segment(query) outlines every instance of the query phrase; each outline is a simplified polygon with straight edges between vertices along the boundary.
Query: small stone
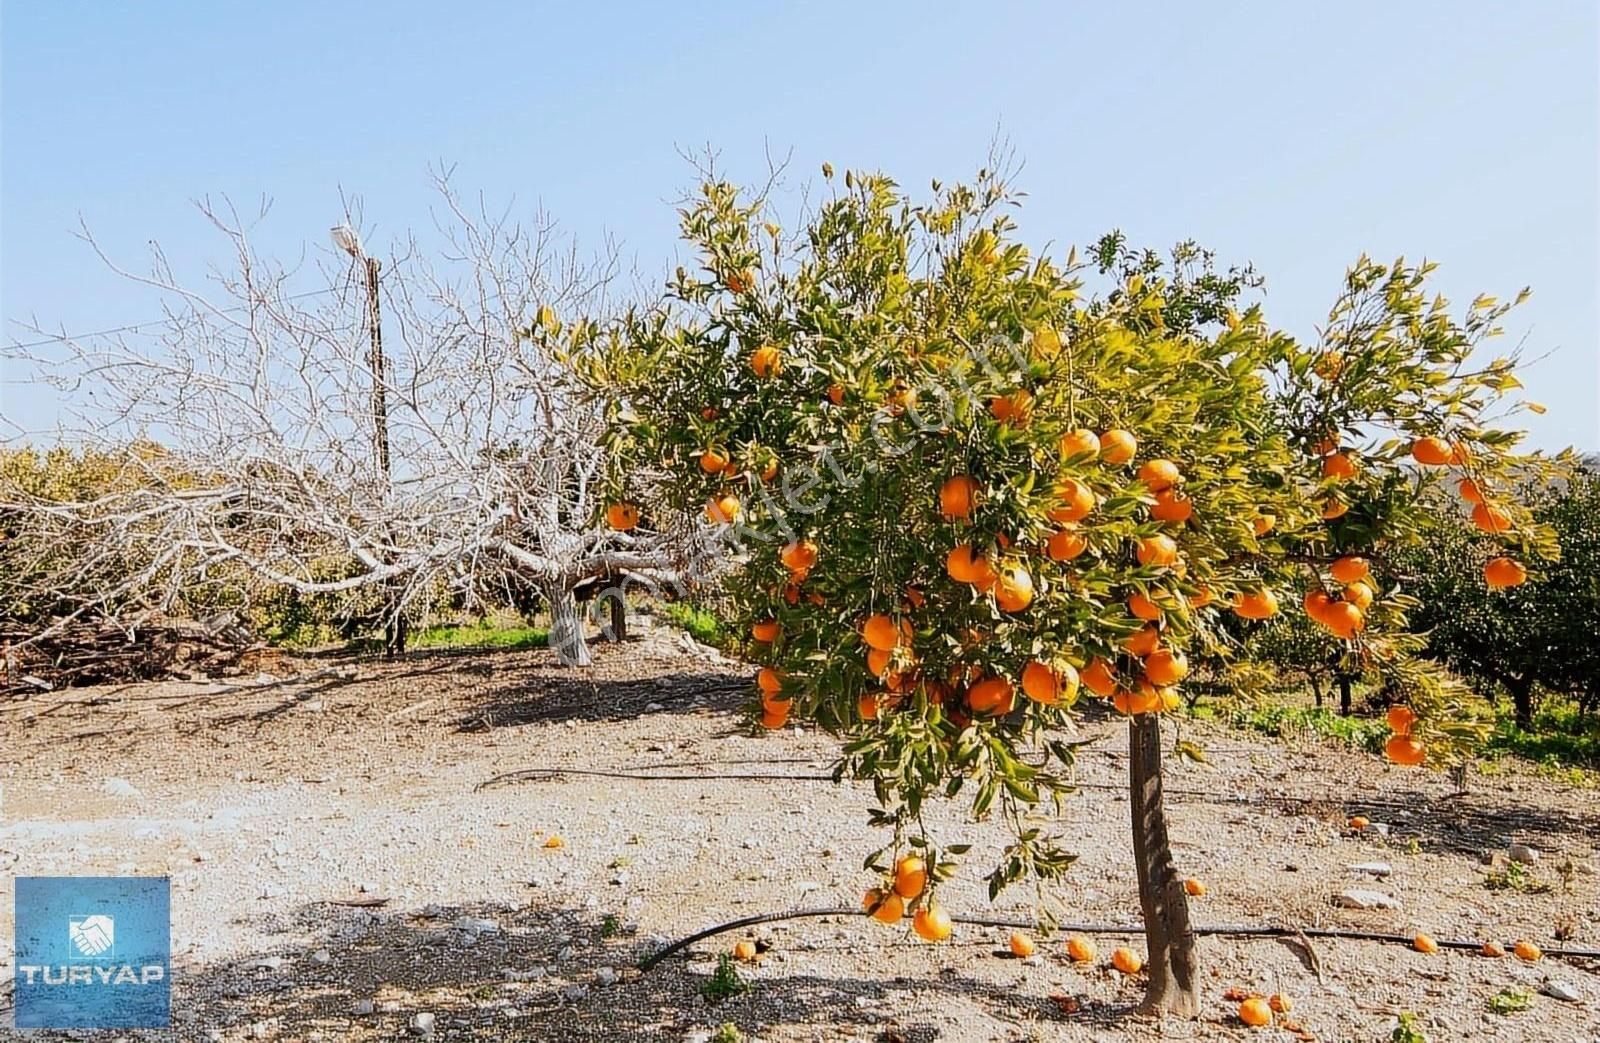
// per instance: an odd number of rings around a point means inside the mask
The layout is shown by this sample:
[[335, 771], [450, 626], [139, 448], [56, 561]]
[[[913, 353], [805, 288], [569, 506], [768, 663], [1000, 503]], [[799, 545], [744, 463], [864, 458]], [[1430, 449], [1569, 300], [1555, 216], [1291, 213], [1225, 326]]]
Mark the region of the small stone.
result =
[[613, 967], [607, 966], [600, 966], [595, 973], [595, 978], [598, 985], [605, 986], [609, 986], [615, 984], [618, 979], [618, 973]]
[[581, 984], [571, 984], [561, 990], [561, 996], [564, 1001], [571, 1003], [579, 1002], [585, 998], [588, 994], [589, 990], [588, 986]]
[[1386, 837], [1390, 836], [1390, 825], [1386, 823], [1375, 822], [1370, 825], [1371, 829], [1376, 832], [1379, 836]]
[[1581, 994], [1575, 986], [1567, 982], [1552, 980], [1545, 983], [1542, 990], [1545, 995], [1566, 1002], [1578, 1002], [1581, 998]]
[[464, 916], [456, 919], [451, 926], [456, 930], [475, 935], [480, 934], [491, 934], [499, 932], [499, 924], [495, 921]]
[[435, 1028], [435, 1015], [429, 1012], [419, 1012], [411, 1017], [408, 1023], [408, 1029], [412, 1035], [427, 1038], [433, 1035]]
[[657, 702], [649, 702], [646, 707], [646, 712], [661, 712], [664, 708], [664, 704]]
[[317, 964], [328, 964], [331, 960], [331, 955], [327, 949], [319, 949], [310, 954], [310, 959]]
[[282, 969], [285, 960], [280, 956], [271, 956], [256, 961], [254, 965], [255, 969], [276, 972]]
[[143, 795], [141, 791], [125, 779], [114, 777], [104, 779], [101, 785], [102, 792], [110, 796], [122, 799], [140, 799]]
[[1389, 863], [1380, 861], [1372, 861], [1352, 864], [1348, 866], [1351, 871], [1371, 875], [1377, 877], [1389, 877], [1392, 873], [1392, 868]]
[[1373, 890], [1353, 888], [1335, 894], [1332, 900], [1334, 905], [1345, 908], [1360, 909], [1400, 909], [1400, 901], [1391, 895]]
[[381, 1013], [398, 1013], [401, 1008], [400, 1001], [388, 1000], [382, 1002], [377, 1005], [377, 1010]]
[[1540, 852], [1530, 845], [1522, 843], [1515, 843], [1510, 845], [1507, 851], [1507, 855], [1511, 861], [1523, 864], [1533, 864], [1538, 862], [1540, 858]]
[[754, 849], [759, 847], [760, 843], [759, 839], [753, 836], [748, 836], [741, 841], [741, 846], [745, 849]]
[[626, 886], [631, 879], [630, 874], [626, 871], [619, 871], [612, 876], [610, 883], [616, 886]]
[[575, 951], [572, 946], [568, 945], [559, 950], [556, 957], [558, 962], [567, 962], [573, 959]]
[[353, 1001], [351, 1009], [354, 1016], [364, 1016], [372, 1014], [375, 1008], [373, 1000], [368, 999]]

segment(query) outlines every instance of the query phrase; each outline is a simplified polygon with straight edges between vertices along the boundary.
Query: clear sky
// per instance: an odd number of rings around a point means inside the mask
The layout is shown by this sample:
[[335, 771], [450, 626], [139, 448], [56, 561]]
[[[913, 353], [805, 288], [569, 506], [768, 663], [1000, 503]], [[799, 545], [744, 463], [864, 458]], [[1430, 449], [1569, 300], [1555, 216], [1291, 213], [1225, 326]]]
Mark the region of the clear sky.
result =
[[[364, 197], [368, 231], [379, 240], [430, 222], [429, 164], [456, 163], [458, 184], [498, 200], [543, 205], [584, 241], [614, 234], [643, 274], [659, 276], [676, 260], [674, 201], [694, 178], [679, 151], [715, 146], [735, 177], [759, 177], [767, 151], [793, 155], [792, 185], [814, 177], [819, 163], [883, 169], [913, 188], [972, 172], [998, 128], [1025, 162], [1023, 236], [1035, 245], [1085, 243], [1114, 226], [1153, 246], [1193, 236], [1228, 260], [1251, 260], [1267, 277], [1270, 320], [1310, 338], [1347, 264], [1363, 251], [1441, 261], [1440, 286], [1454, 299], [1535, 288], [1509, 330], [1545, 359], [1526, 381], [1549, 415], [1529, 419], [1536, 446], [1600, 449], [1600, 323], [1597, 319], [1598, 6], [1592, 2], [1068, 3], [953, 5], [894, 3], [540, 5], [509, 0], [359, 3], [6, 0], [0, 8], [0, 299], [8, 338], [26, 339], [14, 322], [29, 315], [79, 331], [153, 318], [160, 302], [108, 275], [72, 232], [81, 213], [116, 256], [138, 267], [151, 238], [184, 266], [225, 259], [225, 245], [197, 219], [189, 200], [207, 193], [276, 201], [259, 241], [288, 257], [326, 248], [326, 229], [339, 218], [339, 188]], [[6, 383], [0, 411], [30, 427], [50, 421], [49, 397]]]

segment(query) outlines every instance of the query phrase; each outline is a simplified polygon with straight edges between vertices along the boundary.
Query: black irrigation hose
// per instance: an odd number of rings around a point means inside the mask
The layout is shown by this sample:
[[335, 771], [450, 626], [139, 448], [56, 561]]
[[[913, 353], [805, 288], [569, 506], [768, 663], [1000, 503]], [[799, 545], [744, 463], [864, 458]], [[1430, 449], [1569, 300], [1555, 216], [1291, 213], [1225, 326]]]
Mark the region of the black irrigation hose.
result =
[[[742, 918], [708, 928], [679, 940], [641, 959], [637, 965], [640, 972], [648, 972], [671, 956], [702, 940], [724, 933], [765, 923], [830, 916], [862, 916], [861, 910], [840, 907], [829, 907], [764, 914]], [[1370, 941], [1411, 946], [1414, 938], [1394, 934], [1326, 928], [1303, 928], [1252, 926], [1212, 926], [1193, 928], [1195, 935], [1255, 938], [1302, 937]], [[1143, 935], [1143, 926], [1100, 924], [1058, 924], [1055, 929], [1068, 933], [1116, 935]], [[977, 926], [1000, 928], [1033, 928], [1034, 922], [1016, 919], [961, 916], [951, 916], [954, 922]], [[1542, 950], [1545, 956], [1600, 960], [1600, 950], [1558, 948]], [[1483, 942], [1460, 940], [1438, 940], [1438, 947], [1475, 952], [1481, 949]]]

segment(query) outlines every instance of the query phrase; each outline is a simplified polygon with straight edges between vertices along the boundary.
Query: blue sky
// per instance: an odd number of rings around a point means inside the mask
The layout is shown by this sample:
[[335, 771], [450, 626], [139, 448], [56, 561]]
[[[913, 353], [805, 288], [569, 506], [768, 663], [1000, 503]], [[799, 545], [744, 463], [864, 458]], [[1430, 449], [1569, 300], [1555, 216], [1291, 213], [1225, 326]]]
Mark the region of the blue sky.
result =
[[[517, 2], [390, 3], [5, 1], [0, 14], [0, 294], [8, 339], [23, 317], [86, 331], [157, 316], [160, 302], [107, 274], [72, 232], [81, 213], [116, 257], [139, 267], [151, 238], [192, 272], [225, 258], [225, 244], [200, 222], [189, 201], [206, 193], [275, 201], [257, 241], [288, 258], [323, 248], [343, 190], [363, 196], [368, 230], [378, 241], [430, 222], [429, 164], [456, 163], [459, 186], [547, 210], [586, 242], [614, 234], [644, 275], [663, 275], [676, 260], [674, 201], [694, 178], [679, 151], [715, 146], [735, 177], [759, 177], [767, 150], [793, 156], [792, 187], [814, 177], [819, 163], [883, 169], [913, 188], [974, 170], [998, 128], [1024, 161], [1022, 235], [1034, 245], [1085, 243], [1114, 226], [1153, 246], [1193, 236], [1228, 260], [1251, 261], [1268, 277], [1267, 310], [1273, 322], [1308, 338], [1333, 298], [1342, 270], [1360, 253], [1439, 260], [1441, 289], [1463, 304], [1481, 290], [1508, 296], [1528, 284], [1535, 295], [1509, 326], [1542, 361], [1526, 381], [1549, 415], [1530, 418], [1533, 445], [1600, 449], [1600, 381], [1597, 6], [1589, 2], [1449, 3], [987, 4], [606, 4], [557, 8]], [[5, 383], [0, 411], [31, 428], [50, 421], [50, 397]]]

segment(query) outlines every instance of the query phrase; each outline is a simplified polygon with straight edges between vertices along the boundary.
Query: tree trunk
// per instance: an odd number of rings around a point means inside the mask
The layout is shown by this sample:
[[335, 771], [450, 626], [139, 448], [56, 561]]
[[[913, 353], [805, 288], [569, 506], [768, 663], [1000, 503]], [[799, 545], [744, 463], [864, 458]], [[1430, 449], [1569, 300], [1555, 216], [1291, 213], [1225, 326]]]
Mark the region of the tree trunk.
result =
[[1140, 1011], [1153, 1014], [1172, 1013], [1187, 1017], [1196, 1016], [1200, 1009], [1196, 940], [1190, 923], [1187, 897], [1173, 861], [1164, 808], [1159, 720], [1155, 714], [1140, 714], [1130, 718], [1130, 787], [1133, 847], [1148, 950], [1148, 986]]
[[1337, 677], [1340, 689], [1340, 716], [1349, 717], [1352, 712], [1352, 677], [1348, 674], [1342, 673]]
[[1531, 730], [1532, 722], [1532, 679], [1519, 679], [1506, 683], [1513, 701], [1515, 722], [1518, 729], [1525, 731]]
[[401, 613], [391, 617], [385, 626], [385, 657], [394, 658], [404, 653], [407, 645], [409, 633], [409, 624], [405, 615]]
[[625, 597], [618, 589], [609, 599], [610, 623], [609, 641], [621, 643], [627, 639], [627, 607]]
[[1321, 678], [1319, 674], [1314, 672], [1309, 675], [1310, 683], [1313, 689], [1315, 701], [1315, 707], [1321, 709], [1324, 704], [1324, 693]]
[[549, 637], [549, 645], [562, 665], [571, 666], [589, 666], [592, 661], [588, 646], [584, 639], [582, 616], [579, 612], [573, 591], [569, 587], [544, 587], [544, 591], [551, 618]]

